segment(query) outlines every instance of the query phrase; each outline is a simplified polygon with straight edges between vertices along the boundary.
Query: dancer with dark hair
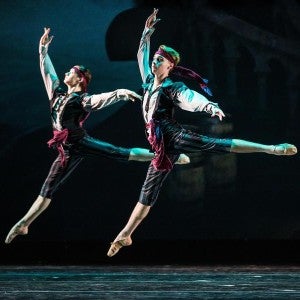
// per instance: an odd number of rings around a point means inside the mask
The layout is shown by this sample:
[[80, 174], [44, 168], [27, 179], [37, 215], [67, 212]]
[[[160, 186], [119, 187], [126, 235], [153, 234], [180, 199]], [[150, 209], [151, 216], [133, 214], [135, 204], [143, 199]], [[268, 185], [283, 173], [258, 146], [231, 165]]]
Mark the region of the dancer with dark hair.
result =
[[111, 245], [107, 255], [111, 257], [117, 253], [122, 246], [128, 246], [132, 244], [131, 235], [138, 226], [147, 215], [157, 199], [162, 185], [172, 168], [180, 153], [205, 152], [262, 153], [277, 155], [293, 155], [297, 153], [297, 148], [293, 145], [285, 143], [276, 145], [268, 145], [237, 139], [220, 139], [204, 136], [185, 129], [174, 119], [174, 107], [193, 112], [199, 112], [203, 111], [222, 120], [225, 115], [216, 103], [210, 101], [198, 92], [190, 89], [182, 82], [173, 82], [168, 76], [173, 74], [179, 76], [196, 80], [205, 93], [212, 95], [207, 85], [207, 80], [192, 70], [179, 66], [180, 57], [177, 51], [165, 45], [160, 46], [154, 55], [150, 69], [149, 62], [150, 37], [154, 30], [154, 25], [160, 20], [156, 18], [158, 10], [154, 9], [153, 13], [147, 19], [138, 50], [138, 62], [143, 82], [144, 94], [142, 102], [143, 114], [148, 135], [148, 140], [156, 155], [151, 162], [140, 195], [139, 200], [132, 212], [128, 222], [115, 239]]
[[[98, 94], [91, 95], [87, 93], [87, 88], [92, 76], [90, 70], [80, 65], [75, 65], [65, 74], [64, 83], [67, 87], [67, 91], [62, 90], [58, 77], [48, 54], [48, 48], [54, 36], [49, 37], [50, 28], [44, 28], [44, 33], [41, 38], [39, 44], [40, 66], [41, 72], [50, 102], [50, 108], [53, 131], [53, 138], [47, 142], [49, 146], [58, 150], [58, 155], [51, 167], [48, 175], [42, 187], [39, 195], [23, 218], [14, 225], [6, 237], [5, 243], [9, 243], [18, 235], [24, 235], [28, 233], [28, 227], [49, 205], [54, 194], [76, 168], [83, 159], [88, 156], [97, 156], [111, 158], [123, 161], [133, 160], [138, 161], [150, 161], [155, 155], [148, 150], [141, 148], [130, 148], [118, 147], [103, 141], [90, 137], [83, 128], [83, 124], [90, 112], [98, 110], [122, 100], [141, 100], [141, 96], [132, 91], [125, 89], [118, 89], [114, 91]], [[189, 163], [189, 158], [183, 154], [178, 161], [179, 165]]]

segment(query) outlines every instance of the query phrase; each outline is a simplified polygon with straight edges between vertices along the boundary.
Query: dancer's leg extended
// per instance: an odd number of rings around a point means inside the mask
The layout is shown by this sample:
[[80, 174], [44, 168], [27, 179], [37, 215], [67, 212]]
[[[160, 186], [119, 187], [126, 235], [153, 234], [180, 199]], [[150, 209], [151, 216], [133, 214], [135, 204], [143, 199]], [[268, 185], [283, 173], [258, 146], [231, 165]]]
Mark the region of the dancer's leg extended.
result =
[[18, 235], [26, 235], [28, 232], [28, 228], [31, 223], [48, 207], [51, 201], [51, 199], [43, 197], [39, 195], [30, 208], [26, 214], [12, 227], [7, 236], [5, 240], [5, 243], [9, 243]]
[[269, 145], [245, 140], [239, 139], [231, 139], [225, 138], [223, 139], [210, 137], [198, 134], [194, 132], [188, 131], [183, 131], [183, 134], [177, 138], [174, 142], [174, 148], [183, 153], [190, 152], [207, 152], [213, 151], [241, 153], [264, 153], [276, 155], [293, 155], [297, 153], [297, 149], [294, 145], [287, 143], [278, 144], [274, 145]]
[[[217, 139], [209, 138], [195, 134], [183, 136], [176, 146], [177, 149], [181, 150], [185, 150], [193, 152], [197, 151], [206, 151], [212, 149], [217, 149], [222, 151], [226, 151], [238, 153], [259, 153], [259, 152], [277, 155], [293, 155], [297, 153], [297, 149], [294, 145], [288, 144], [268, 145], [237, 139], [229, 140], [231, 139]], [[124, 246], [128, 246], [132, 244], [131, 235], [137, 227], [148, 214], [153, 203], [145, 202], [147, 205], [143, 204], [144, 198], [142, 198], [142, 203], [137, 203], [126, 225], [117, 236], [111, 246], [107, 254], [110, 257], [114, 255]], [[153, 202], [157, 197], [162, 184], [167, 175], [167, 173], [156, 172], [150, 165], [146, 179], [142, 189], [141, 195], [146, 197], [145, 199], [151, 195]]]
[[[79, 143], [76, 147], [78, 151], [87, 154], [98, 156], [103, 156], [120, 160], [127, 161], [127, 160], [132, 161], [138, 161], [143, 162], [152, 160], [155, 154], [151, 152], [148, 149], [136, 147], [132, 148], [119, 147], [101, 140], [93, 138], [89, 136], [85, 136]], [[177, 162], [179, 164], [186, 164], [190, 162], [189, 157], [183, 153], [179, 158]]]
[[239, 153], [254, 153], [258, 152], [276, 155], [293, 155], [297, 153], [297, 149], [294, 145], [286, 143], [275, 145], [267, 145], [248, 141], [239, 139], [232, 139], [232, 142], [230, 152]]

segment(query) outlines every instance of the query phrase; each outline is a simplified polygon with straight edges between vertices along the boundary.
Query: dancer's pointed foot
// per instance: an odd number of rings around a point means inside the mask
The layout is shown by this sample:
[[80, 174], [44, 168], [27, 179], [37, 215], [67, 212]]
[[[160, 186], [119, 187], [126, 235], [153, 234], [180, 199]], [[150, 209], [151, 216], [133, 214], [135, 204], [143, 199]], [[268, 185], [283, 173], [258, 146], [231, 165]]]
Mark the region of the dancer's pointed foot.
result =
[[132, 244], [132, 240], [131, 237], [125, 237], [127, 238], [120, 239], [116, 241], [112, 242], [108, 252], [107, 251], [107, 256], [111, 257], [118, 253], [119, 250], [124, 246], [130, 246]]
[[7, 236], [5, 240], [5, 243], [8, 244], [18, 235], [26, 235], [28, 232], [28, 226], [24, 225], [24, 223], [22, 222], [18, 222], [12, 227]]
[[189, 164], [190, 162], [190, 158], [185, 154], [180, 154], [179, 158], [178, 159], [175, 164], [181, 164], [179, 165], [184, 164]]
[[289, 155], [287, 156], [295, 155], [297, 153], [297, 149], [294, 145], [286, 143], [281, 144], [275, 145], [273, 150], [272, 154], [277, 155]]

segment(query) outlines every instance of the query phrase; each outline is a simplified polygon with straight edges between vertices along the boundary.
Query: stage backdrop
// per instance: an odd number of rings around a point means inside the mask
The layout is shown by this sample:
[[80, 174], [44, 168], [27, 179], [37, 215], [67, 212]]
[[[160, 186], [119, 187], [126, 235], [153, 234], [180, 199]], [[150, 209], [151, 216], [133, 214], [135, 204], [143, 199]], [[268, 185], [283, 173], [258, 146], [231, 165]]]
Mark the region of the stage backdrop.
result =
[[[234, 1], [232, 5], [226, 5], [221, 1], [81, 1], [16, 1], [0, 1], [0, 79], [0, 126], [0, 163], [1, 167], [0, 194], [0, 236], [2, 241], [12, 225], [24, 214], [38, 194], [50, 166], [57, 153], [47, 148], [46, 142], [51, 136], [48, 102], [39, 69], [38, 44], [44, 27], [50, 27], [54, 38], [49, 49], [49, 54], [60, 78], [74, 64], [84, 64], [92, 70], [93, 76], [89, 92], [98, 93], [125, 87], [141, 92], [141, 81], [136, 60], [136, 53], [146, 17], [151, 13], [154, 5], [160, 8], [160, 21], [151, 41], [151, 56], [158, 45], [165, 44], [172, 46], [182, 54], [182, 65], [193, 68], [209, 80], [214, 96], [211, 100], [218, 102], [228, 116], [222, 123], [200, 113], [177, 112], [178, 119], [186, 126], [202, 133], [223, 137], [235, 137], [273, 144], [287, 141], [299, 145], [299, 39], [299, 1]], [[264, 154], [232, 155], [191, 155], [191, 165], [177, 167], [166, 181], [160, 197], [149, 217], [135, 234], [135, 239], [283, 239], [294, 240], [300, 238], [299, 197], [299, 157], [277, 157]], [[136, 201], [149, 163], [121, 163], [103, 158], [85, 160], [56, 195], [47, 211], [31, 226], [27, 240], [110, 241], [125, 223]], [[90, 135], [118, 145], [148, 147], [144, 134], [144, 127], [139, 103], [121, 103], [93, 114], [86, 123]], [[192, 82], [186, 82], [193, 88], [199, 90]]]

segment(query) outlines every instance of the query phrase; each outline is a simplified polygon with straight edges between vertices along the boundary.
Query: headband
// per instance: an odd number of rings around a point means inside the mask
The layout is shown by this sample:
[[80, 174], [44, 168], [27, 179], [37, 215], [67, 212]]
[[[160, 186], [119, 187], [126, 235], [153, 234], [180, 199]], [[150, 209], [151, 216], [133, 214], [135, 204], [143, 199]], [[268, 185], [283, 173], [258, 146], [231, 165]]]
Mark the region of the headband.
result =
[[176, 62], [172, 56], [167, 52], [161, 48], [160, 48], [154, 53], [162, 56], [175, 65], [171, 71], [173, 73], [171, 74], [188, 79], [192, 79], [196, 80], [199, 84], [202, 90], [208, 94], [208, 95], [212, 96], [212, 92], [210, 90], [207, 85], [208, 81], [208, 80], [204, 78], [197, 73], [190, 69], [176, 65]]
[[172, 63], [174, 63], [175, 66], [176, 64], [176, 63], [173, 57], [167, 52], [161, 48], [160, 48], [154, 53], [160, 55], [166, 58], [167, 59]]

